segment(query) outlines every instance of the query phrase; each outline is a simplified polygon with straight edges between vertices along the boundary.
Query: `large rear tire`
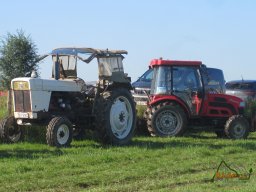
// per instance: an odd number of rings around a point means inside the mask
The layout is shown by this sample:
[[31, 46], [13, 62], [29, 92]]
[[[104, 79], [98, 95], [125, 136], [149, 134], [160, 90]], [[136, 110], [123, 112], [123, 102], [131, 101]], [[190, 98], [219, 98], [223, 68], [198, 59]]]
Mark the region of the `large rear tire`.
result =
[[66, 147], [70, 146], [71, 140], [72, 142], [73, 127], [71, 123], [67, 118], [63, 117], [56, 117], [52, 118], [47, 127], [47, 131], [46, 136], [47, 144], [50, 146], [62, 147]]
[[136, 114], [135, 103], [131, 94], [127, 89], [120, 88], [110, 91], [105, 91], [96, 103], [95, 110], [96, 120], [95, 124], [96, 134], [100, 141], [105, 144], [121, 145], [125, 145], [130, 142], [134, 132], [136, 125]]
[[248, 122], [243, 116], [239, 115], [233, 115], [235, 116], [231, 116], [227, 121], [225, 127], [225, 132], [228, 137], [232, 139], [246, 139], [248, 137], [249, 133], [249, 124]]
[[182, 136], [185, 131], [187, 127], [187, 118], [185, 113], [183, 109], [179, 106], [172, 103], [166, 102], [164, 102], [150, 108], [150, 112], [148, 115], [148, 119], [147, 123], [148, 127], [148, 131], [154, 136], [166, 137], [173, 136]]
[[15, 121], [15, 120], [14, 116], [9, 116], [11, 117], [7, 117], [2, 120], [1, 119], [0, 126], [0, 136], [2, 140], [3, 141], [7, 143], [16, 143], [24, 139], [24, 134], [21, 128]]

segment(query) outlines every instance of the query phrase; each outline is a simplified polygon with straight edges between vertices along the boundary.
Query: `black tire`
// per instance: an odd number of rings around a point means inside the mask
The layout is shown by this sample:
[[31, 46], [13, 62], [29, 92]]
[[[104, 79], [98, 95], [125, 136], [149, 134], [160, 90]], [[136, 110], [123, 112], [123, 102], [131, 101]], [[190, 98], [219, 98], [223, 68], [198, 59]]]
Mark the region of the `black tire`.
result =
[[222, 139], [227, 138], [227, 136], [224, 130], [217, 130], [219, 131], [215, 131], [215, 132], [217, 136], [217, 138], [224, 138]]
[[140, 135], [149, 136], [149, 133], [147, 129], [147, 121], [143, 118], [138, 118], [137, 116], [136, 131], [136, 135]]
[[73, 131], [73, 139], [78, 140], [82, 140], [86, 138], [85, 128], [84, 130], [84, 128], [79, 128], [81, 127], [77, 128], [74, 130]]
[[185, 113], [183, 109], [178, 105], [172, 104], [174, 103], [164, 102], [152, 107], [148, 117], [147, 126], [148, 124], [148, 130], [151, 134], [153, 136], [167, 137], [172, 136], [182, 136], [185, 131], [187, 127], [187, 118]]
[[145, 112], [144, 111], [144, 116], [143, 116], [146, 121], [146, 123], [147, 129], [150, 135], [152, 136], [156, 136], [154, 129], [153, 129], [151, 124], [152, 116], [152, 111], [151, 113], [152, 109], [151, 106], [148, 106]]
[[64, 147], [68, 147], [72, 141], [73, 129], [73, 127], [71, 123], [67, 118], [63, 117], [56, 117], [52, 118], [47, 127], [46, 138], [47, 143], [49, 146]]
[[121, 88], [117, 88], [110, 91], [104, 92], [100, 98], [96, 101], [95, 110], [96, 119], [95, 120], [95, 129], [97, 138], [103, 143], [106, 144], [120, 145], [124, 145], [128, 144], [131, 140], [132, 136], [133, 136], [136, 125], [136, 112], [135, 103], [131, 94], [129, 90]]
[[248, 137], [249, 133], [249, 124], [247, 120], [243, 116], [239, 115], [233, 115], [235, 116], [231, 116], [227, 121], [225, 125], [225, 132], [228, 137], [232, 139], [246, 139]]
[[3, 142], [10, 143], [16, 143], [23, 140], [24, 138], [24, 133], [20, 126], [16, 123], [15, 118], [12, 116], [8, 117], [7, 117], [1, 120], [0, 125], [0, 136]]

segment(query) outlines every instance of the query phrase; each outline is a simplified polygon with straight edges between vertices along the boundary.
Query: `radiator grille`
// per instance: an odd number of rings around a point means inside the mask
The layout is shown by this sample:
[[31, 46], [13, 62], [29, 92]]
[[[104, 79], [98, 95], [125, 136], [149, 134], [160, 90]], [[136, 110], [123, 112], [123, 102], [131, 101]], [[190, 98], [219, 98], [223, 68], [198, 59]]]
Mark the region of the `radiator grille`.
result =
[[15, 108], [15, 112], [31, 112], [31, 108], [30, 95], [30, 91], [26, 90], [14, 90], [14, 94]]

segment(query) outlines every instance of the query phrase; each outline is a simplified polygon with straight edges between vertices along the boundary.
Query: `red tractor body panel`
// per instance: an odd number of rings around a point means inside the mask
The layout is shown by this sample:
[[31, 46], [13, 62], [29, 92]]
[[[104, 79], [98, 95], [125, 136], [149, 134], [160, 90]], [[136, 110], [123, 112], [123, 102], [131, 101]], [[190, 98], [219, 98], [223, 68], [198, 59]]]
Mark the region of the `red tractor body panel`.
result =
[[200, 114], [203, 117], [231, 117], [229, 116], [240, 114], [243, 109], [241, 107], [240, 109], [240, 104], [242, 101], [243, 100], [239, 98], [234, 96], [223, 94], [206, 94], [203, 102]]
[[213, 117], [211, 118], [219, 117], [223, 118], [224, 117], [231, 117], [229, 116], [240, 114], [243, 109], [239, 106], [242, 101], [243, 100], [239, 98], [234, 96], [222, 94], [207, 94], [203, 100], [202, 102], [199, 98], [194, 98], [193, 104], [196, 109], [196, 113], [194, 114], [193, 115], [185, 103], [178, 97], [174, 95], [155, 95], [151, 96], [151, 100], [148, 105], [155, 105], [158, 103], [167, 101], [176, 103], [180, 105], [184, 110], [188, 116], [189, 117], [197, 116], [206, 117]]

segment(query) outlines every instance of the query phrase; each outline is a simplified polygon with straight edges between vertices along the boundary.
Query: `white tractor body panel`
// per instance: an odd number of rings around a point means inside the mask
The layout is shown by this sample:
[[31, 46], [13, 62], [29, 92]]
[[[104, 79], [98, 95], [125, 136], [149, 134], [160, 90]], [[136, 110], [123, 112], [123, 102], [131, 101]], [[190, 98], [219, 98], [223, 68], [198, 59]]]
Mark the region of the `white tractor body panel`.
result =
[[[85, 85], [84, 81], [82, 80], [67, 79], [63, 80], [47, 79], [31, 78], [27, 78], [23, 77], [25, 78], [17, 78], [13, 79], [11, 85], [13, 92], [14, 98], [13, 96], [14, 110], [14, 117], [16, 118], [23, 119], [21, 118], [37, 119], [37, 113], [40, 112], [48, 112], [51, 97], [51, 93], [56, 91], [59, 92], [81, 92]], [[22, 91], [29, 91], [29, 96], [27, 96], [31, 98], [20, 98], [24, 101], [23, 102], [27, 99], [30, 99], [30, 106], [30, 110], [28, 111], [17, 111], [16, 109], [15, 96], [15, 92], [16, 92]]]
[[60, 80], [50, 79], [48, 80], [43, 80], [42, 85], [42, 90], [47, 91], [57, 91], [74, 92], [80, 92], [82, 90], [82, 86], [81, 82], [70, 79]]
[[32, 103], [31, 107], [33, 112], [44, 111], [48, 112], [51, 95], [51, 92], [45, 91], [31, 91], [31, 102], [32, 100], [31, 105]]

